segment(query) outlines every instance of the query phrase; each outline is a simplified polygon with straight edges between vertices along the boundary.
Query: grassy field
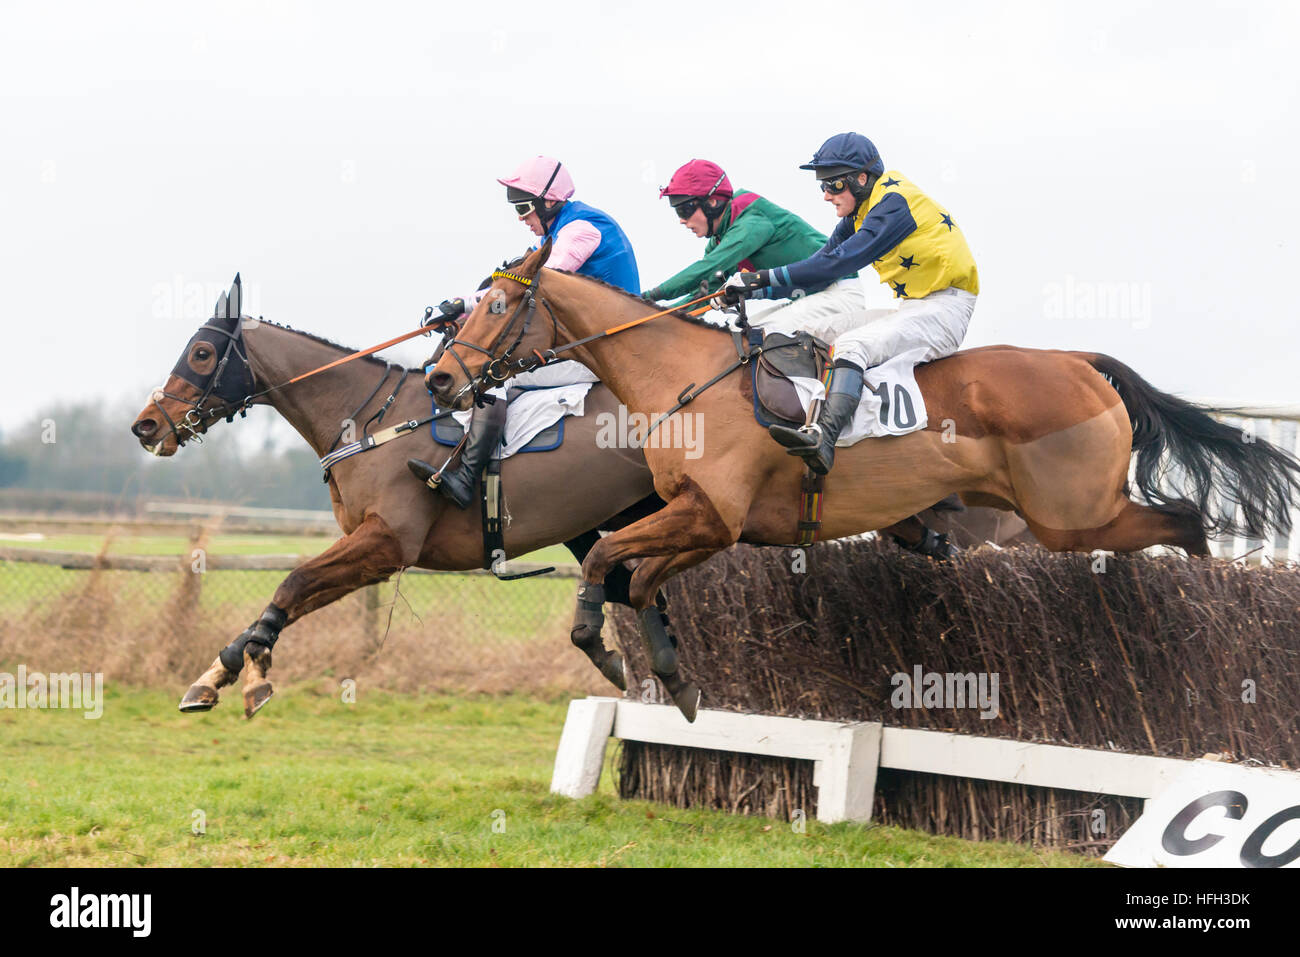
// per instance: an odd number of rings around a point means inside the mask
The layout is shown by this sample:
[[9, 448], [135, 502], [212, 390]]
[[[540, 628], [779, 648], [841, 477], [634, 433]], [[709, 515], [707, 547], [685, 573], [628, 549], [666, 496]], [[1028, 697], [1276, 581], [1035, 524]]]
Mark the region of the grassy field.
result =
[[[211, 554], [234, 555], [294, 555], [308, 557], [324, 552], [339, 536], [332, 535], [217, 534], [210, 539], [207, 550]], [[116, 555], [169, 556], [189, 555], [192, 547], [188, 538], [180, 535], [133, 535], [125, 531], [108, 539], [108, 553]], [[0, 533], [0, 544], [51, 550], [100, 554], [107, 538], [102, 534], [75, 534], [53, 533], [38, 539], [6, 538]], [[573, 555], [562, 545], [554, 545], [518, 558], [520, 561], [574, 564]], [[40, 531], [35, 525], [31, 531]]]
[[0, 866], [332, 865], [613, 866], [1076, 866], [1094, 863], [1075, 856], [1001, 844], [979, 844], [882, 827], [809, 823], [804, 834], [784, 822], [618, 800], [608, 767], [598, 794], [578, 802], [550, 795], [547, 789], [566, 702], [525, 697], [414, 697], [361, 691], [352, 705], [321, 685], [304, 683], [279, 696], [251, 723], [229, 704], [205, 715], [180, 716], [170, 692], [110, 691], [100, 720], [86, 720], [79, 711], [0, 710], [6, 758], [0, 765]]

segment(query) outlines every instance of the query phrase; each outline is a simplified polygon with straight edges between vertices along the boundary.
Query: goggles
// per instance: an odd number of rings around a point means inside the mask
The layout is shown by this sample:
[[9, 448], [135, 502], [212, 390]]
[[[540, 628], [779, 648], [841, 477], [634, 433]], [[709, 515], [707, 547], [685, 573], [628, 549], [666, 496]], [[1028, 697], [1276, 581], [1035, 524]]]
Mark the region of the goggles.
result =
[[680, 219], [684, 221], [688, 219], [702, 206], [703, 200], [698, 198], [691, 198], [673, 207]]
[[835, 195], [843, 192], [852, 185], [852, 178], [848, 176], [839, 176], [818, 181], [819, 188], [825, 194], [830, 194]]

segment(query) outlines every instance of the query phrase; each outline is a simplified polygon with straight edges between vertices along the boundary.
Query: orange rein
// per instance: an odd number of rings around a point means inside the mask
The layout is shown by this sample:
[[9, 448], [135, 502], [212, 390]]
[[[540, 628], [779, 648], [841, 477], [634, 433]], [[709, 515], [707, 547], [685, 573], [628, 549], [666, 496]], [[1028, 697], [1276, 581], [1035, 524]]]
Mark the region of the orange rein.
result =
[[355, 359], [367, 356], [416, 336], [436, 331], [435, 327], [429, 326], [422, 326], [421, 328], [406, 333], [382, 343], [338, 359], [320, 367], [290, 379], [284, 385], [290, 385], [309, 377], [346, 363]]
[[[719, 293], [712, 292], [674, 307], [654, 313], [606, 330], [601, 334], [606, 336], [615, 334], [653, 319], [672, 314], [686, 307], [718, 297]], [[706, 307], [687, 313], [693, 316], [701, 315], [712, 307]]]

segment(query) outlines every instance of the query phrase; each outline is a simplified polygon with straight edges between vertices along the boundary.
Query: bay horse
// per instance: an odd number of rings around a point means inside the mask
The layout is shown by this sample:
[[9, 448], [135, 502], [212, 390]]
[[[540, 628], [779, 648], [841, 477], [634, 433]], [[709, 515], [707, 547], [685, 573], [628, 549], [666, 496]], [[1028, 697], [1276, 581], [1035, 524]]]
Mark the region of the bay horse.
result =
[[[233, 683], [247, 660], [243, 697], [249, 719], [271, 697], [271, 648], [283, 627], [359, 588], [381, 582], [409, 565], [442, 571], [481, 568], [484, 545], [480, 508], [458, 509], [411, 475], [404, 462], [413, 455], [439, 465], [454, 451], [434, 443], [427, 424], [407, 435], [337, 462], [328, 469], [328, 485], [334, 516], [344, 536], [293, 570], [276, 589], [266, 612], [223, 652], [183, 696], [181, 712], [209, 711], [218, 701], [220, 688]], [[271, 388], [353, 352], [326, 339], [266, 321], [248, 319], [218, 303], [218, 314], [193, 335], [165, 384], [155, 392], [130, 428], [144, 448], [160, 456], [172, 456], [189, 441], [200, 440], [210, 425], [256, 403], [270, 405], [294, 427], [317, 456], [325, 456], [350, 422], [359, 438], [364, 422], [393, 394], [382, 426], [428, 417], [431, 401], [422, 384], [423, 373], [370, 356], [343, 364], [285, 388]], [[585, 397], [585, 415], [566, 417], [564, 444], [550, 452], [512, 455], [500, 464], [510, 519], [503, 524], [505, 559], [564, 541], [580, 559], [599, 537], [597, 528], [613, 528], [660, 506], [641, 450], [599, 447], [595, 437], [601, 413], [615, 414], [618, 400], [597, 383]], [[622, 656], [605, 649], [599, 635], [576, 626], [570, 637], [612, 683], [624, 684]], [[608, 583], [625, 603], [630, 572], [620, 565]], [[237, 281], [221, 302], [238, 301]]]
[[[915, 369], [931, 423], [924, 430], [841, 446], [823, 490], [822, 535], [829, 540], [889, 526], [956, 491], [965, 503], [1016, 511], [1041, 544], [1053, 550], [1130, 552], [1156, 545], [1175, 545], [1191, 556], [1208, 556], [1207, 533], [1242, 531], [1256, 538], [1288, 525], [1289, 504], [1300, 485], [1300, 461], [1262, 440], [1246, 441], [1238, 430], [1211, 417], [1218, 412], [1158, 391], [1125, 364], [1103, 354], [995, 346], [966, 350]], [[584, 364], [647, 424], [677, 407], [707, 425], [703, 453], [691, 458], [670, 443], [648, 443], [644, 453], [666, 507], [601, 539], [582, 563], [585, 586], [597, 586], [614, 563], [639, 558], [630, 591], [657, 673], [689, 721], [699, 703], [699, 689], [676, 672], [675, 642], [667, 641], [652, 602], [663, 581], [736, 542], [787, 544], [796, 541], [804, 466], [757, 425], [739, 374], [724, 378], [680, 406], [685, 387], [709, 382], [738, 360], [731, 335], [678, 311], [638, 324], [661, 311], [652, 304], [588, 277], [543, 268], [550, 244], [531, 253], [516, 270], [494, 272], [492, 286], [425, 379], [439, 404], [466, 409], [479, 391], [561, 354]], [[1161, 490], [1170, 464], [1184, 477], [1186, 493]], [[1129, 467], [1137, 451], [1135, 479], [1145, 505], [1130, 498]]]

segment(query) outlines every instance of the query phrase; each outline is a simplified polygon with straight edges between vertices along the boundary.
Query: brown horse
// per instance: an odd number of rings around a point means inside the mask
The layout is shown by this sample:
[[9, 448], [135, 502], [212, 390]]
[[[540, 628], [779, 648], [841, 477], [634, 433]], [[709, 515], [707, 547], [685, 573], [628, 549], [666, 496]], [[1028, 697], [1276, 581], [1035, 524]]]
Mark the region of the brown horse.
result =
[[[180, 705], [181, 711], [206, 711], [217, 703], [219, 689], [234, 682], [247, 658], [251, 665], [244, 687], [245, 712], [249, 718], [270, 698], [270, 651], [281, 629], [312, 611], [409, 566], [445, 570], [475, 569], [484, 563], [481, 509], [459, 510], [411, 476], [404, 463], [411, 455], [442, 463], [450, 451], [434, 443], [427, 425], [408, 435], [338, 462], [330, 468], [328, 485], [335, 517], [344, 535], [321, 554], [301, 564], [284, 579], [261, 618], [223, 652], [187, 692]], [[237, 306], [230, 315], [208, 321], [191, 339], [164, 387], [156, 391], [131, 428], [143, 446], [159, 456], [171, 456], [217, 421], [250, 404], [269, 404], [288, 420], [319, 457], [327, 454], [343, 429], [353, 427], [357, 437], [403, 376], [408, 377], [378, 428], [428, 416], [431, 402], [421, 382], [422, 370], [409, 370], [376, 358], [358, 359], [279, 390], [263, 391], [352, 351], [312, 335], [264, 321], [240, 319]], [[500, 465], [511, 520], [503, 528], [506, 559], [564, 541], [581, 557], [599, 537], [595, 529], [615, 527], [662, 504], [653, 495], [652, 478], [639, 449], [598, 447], [597, 423], [602, 413], [614, 414], [618, 404], [608, 390], [596, 384], [586, 398], [584, 416], [567, 418], [564, 444], [554, 451], [512, 456]], [[623, 682], [621, 656], [605, 650], [598, 634], [575, 630], [572, 638], [613, 683]], [[628, 570], [619, 566], [606, 584], [626, 601]]]
[[[1238, 431], [1211, 418], [1213, 412], [1158, 391], [1125, 365], [1104, 355], [996, 346], [965, 351], [916, 369], [931, 425], [905, 436], [868, 439], [840, 450], [825, 486], [822, 534], [831, 539], [889, 526], [956, 491], [966, 503], [1014, 510], [1048, 549], [1127, 552], [1163, 544], [1207, 556], [1206, 533], [1237, 528], [1231, 505], [1239, 505], [1245, 530], [1256, 538], [1286, 525], [1290, 500], [1300, 485], [1300, 461], [1262, 441], [1244, 442]], [[486, 380], [508, 378], [559, 351], [589, 367], [627, 406], [626, 419], [638, 412], [648, 422], [676, 407], [684, 386], [708, 382], [737, 359], [731, 336], [679, 313], [619, 330], [656, 308], [597, 280], [541, 268], [549, 251], [544, 245], [512, 273], [502, 272], [425, 381], [440, 403], [465, 408]], [[688, 719], [693, 717], [700, 692], [676, 673], [676, 657], [650, 604], [664, 580], [739, 540], [774, 544], [795, 542], [803, 467], [759, 427], [734, 373], [689, 402], [682, 411], [707, 427], [704, 453], [693, 458], [669, 442], [647, 442], [646, 457], [665, 508], [600, 540], [582, 566], [587, 583], [598, 584], [614, 563], [639, 557], [630, 590], [659, 674]], [[1185, 479], [1186, 495], [1159, 489], [1169, 463]], [[1128, 497], [1131, 451], [1137, 450], [1136, 486], [1148, 505]]]

